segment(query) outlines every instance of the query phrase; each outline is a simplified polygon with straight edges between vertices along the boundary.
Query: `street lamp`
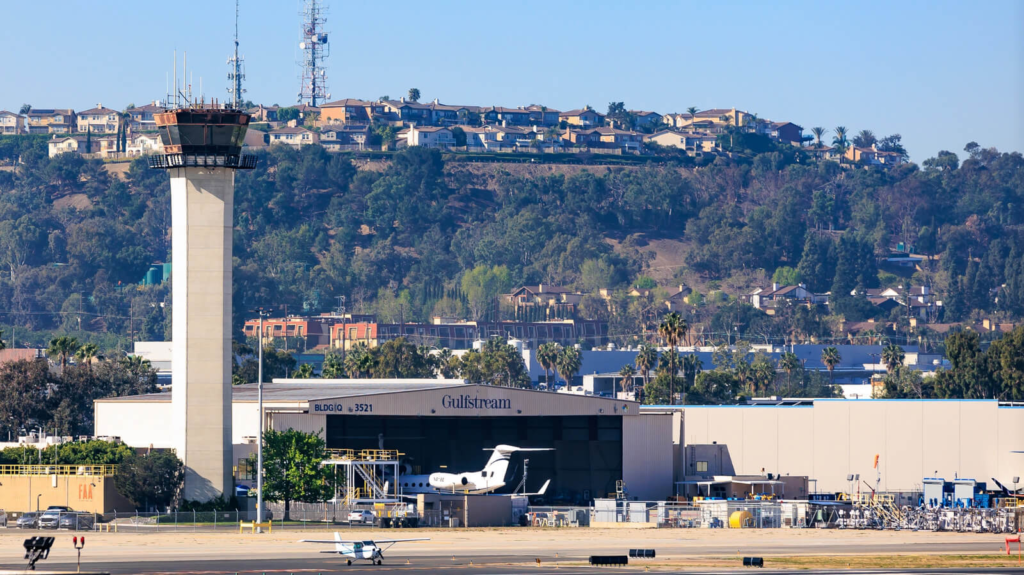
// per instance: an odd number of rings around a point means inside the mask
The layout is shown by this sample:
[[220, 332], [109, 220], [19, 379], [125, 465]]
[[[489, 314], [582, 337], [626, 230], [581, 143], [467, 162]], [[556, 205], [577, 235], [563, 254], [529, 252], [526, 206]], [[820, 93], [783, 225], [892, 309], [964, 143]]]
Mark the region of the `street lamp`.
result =
[[[263, 345], [264, 329], [263, 320], [268, 314], [260, 308], [259, 313], [259, 334], [257, 340], [259, 350], [258, 355], [258, 398], [259, 428], [257, 448], [257, 523], [263, 523], [263, 488], [263, 445], [264, 423], [263, 392]], [[263, 528], [258, 528], [261, 533]]]

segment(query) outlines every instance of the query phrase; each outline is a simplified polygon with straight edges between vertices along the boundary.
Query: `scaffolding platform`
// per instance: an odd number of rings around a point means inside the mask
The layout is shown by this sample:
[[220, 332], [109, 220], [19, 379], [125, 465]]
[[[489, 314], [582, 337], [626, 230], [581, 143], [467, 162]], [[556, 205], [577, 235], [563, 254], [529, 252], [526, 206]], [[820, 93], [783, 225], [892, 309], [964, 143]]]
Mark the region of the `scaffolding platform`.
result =
[[329, 458], [324, 460], [321, 464], [338, 466], [344, 475], [344, 484], [339, 493], [335, 493], [335, 500], [347, 505], [403, 503], [403, 499], [399, 485], [396, 480], [399, 476], [399, 460], [403, 454], [395, 450], [368, 449], [364, 450], [340, 449], [328, 449]]

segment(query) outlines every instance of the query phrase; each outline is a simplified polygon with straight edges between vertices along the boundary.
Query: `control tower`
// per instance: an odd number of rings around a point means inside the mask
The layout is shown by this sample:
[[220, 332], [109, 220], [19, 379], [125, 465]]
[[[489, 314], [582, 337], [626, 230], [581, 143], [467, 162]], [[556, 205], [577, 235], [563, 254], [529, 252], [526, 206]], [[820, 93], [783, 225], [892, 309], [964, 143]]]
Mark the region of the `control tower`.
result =
[[233, 495], [231, 412], [231, 357], [233, 196], [235, 170], [255, 168], [257, 158], [240, 153], [250, 117], [239, 110], [200, 106], [178, 108], [155, 116], [165, 153], [149, 157], [149, 168], [169, 170], [171, 179], [173, 282], [173, 352], [172, 407], [177, 455], [184, 463], [186, 471], [183, 498], [202, 501]]

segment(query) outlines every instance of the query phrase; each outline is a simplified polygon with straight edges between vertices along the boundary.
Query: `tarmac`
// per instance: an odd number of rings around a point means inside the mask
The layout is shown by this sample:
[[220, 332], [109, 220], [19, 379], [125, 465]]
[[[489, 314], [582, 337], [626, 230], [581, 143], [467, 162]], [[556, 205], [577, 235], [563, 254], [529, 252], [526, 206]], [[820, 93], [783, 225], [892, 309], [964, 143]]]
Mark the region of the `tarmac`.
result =
[[[402, 543], [385, 552], [382, 567], [358, 561], [349, 567], [338, 555], [317, 553], [332, 546], [297, 543], [299, 539], [333, 539], [333, 531], [291, 530], [262, 534], [166, 532], [136, 533], [88, 533], [82, 560], [82, 572], [167, 574], [280, 573], [340, 573], [369, 569], [376, 573], [423, 573], [443, 571], [475, 573], [635, 573], [649, 567], [652, 571], [698, 573], [751, 572], [742, 568], [743, 556], [763, 556], [768, 570], [757, 570], [758, 574], [771, 573], [773, 557], [821, 557], [835, 563], [835, 557], [848, 557], [850, 566], [837, 571], [816, 570], [813, 558], [802, 573], [1010, 573], [1017, 567], [1006, 558], [1002, 535], [893, 531], [819, 530], [810, 529], [734, 530], [680, 529], [643, 530], [605, 529], [512, 529], [488, 529], [346, 530], [341, 532], [344, 539], [370, 540], [388, 538], [431, 537], [430, 541]], [[858, 569], [858, 557], [895, 555], [936, 558], [954, 555], [985, 556], [1001, 562], [995, 568], [971, 566], [929, 569]], [[71, 544], [72, 532], [46, 533], [58, 538], [48, 559], [38, 564], [36, 573], [76, 570], [76, 553]], [[37, 531], [0, 530], [0, 569], [24, 570], [22, 541]], [[589, 555], [627, 554], [630, 548], [656, 549], [657, 560], [633, 560], [627, 568], [586, 566]]]

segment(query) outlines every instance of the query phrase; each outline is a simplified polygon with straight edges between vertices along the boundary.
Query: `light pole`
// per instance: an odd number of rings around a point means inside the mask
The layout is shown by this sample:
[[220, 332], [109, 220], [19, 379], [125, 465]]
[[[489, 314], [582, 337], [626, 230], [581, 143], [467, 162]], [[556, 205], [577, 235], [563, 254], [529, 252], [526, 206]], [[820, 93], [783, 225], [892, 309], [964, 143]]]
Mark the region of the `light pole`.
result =
[[[263, 508], [263, 447], [264, 421], [263, 398], [263, 340], [264, 332], [263, 319], [267, 315], [261, 308], [259, 311], [259, 334], [257, 339], [258, 349], [258, 398], [259, 428], [257, 448], [257, 523], [263, 523]], [[262, 532], [260, 527], [258, 532]]]

